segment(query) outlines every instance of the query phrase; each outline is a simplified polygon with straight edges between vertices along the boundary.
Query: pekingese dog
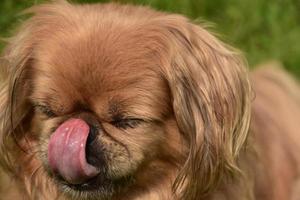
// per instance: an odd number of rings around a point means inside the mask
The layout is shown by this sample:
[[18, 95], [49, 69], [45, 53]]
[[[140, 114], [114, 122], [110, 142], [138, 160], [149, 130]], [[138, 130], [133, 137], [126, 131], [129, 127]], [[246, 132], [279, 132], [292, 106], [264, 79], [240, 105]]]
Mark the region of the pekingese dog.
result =
[[117, 4], [73, 5], [64, 1], [32, 7], [28, 12], [34, 14], [22, 27], [17, 35], [11, 39], [1, 58], [2, 84], [0, 95], [1, 199], [76, 200], [282, 200], [299, 199], [300, 193], [300, 131], [300, 87], [278, 67], [262, 68], [249, 75], [243, 59], [239, 53], [221, 42], [207, 30], [182, 16], [155, 11], [149, 8]]

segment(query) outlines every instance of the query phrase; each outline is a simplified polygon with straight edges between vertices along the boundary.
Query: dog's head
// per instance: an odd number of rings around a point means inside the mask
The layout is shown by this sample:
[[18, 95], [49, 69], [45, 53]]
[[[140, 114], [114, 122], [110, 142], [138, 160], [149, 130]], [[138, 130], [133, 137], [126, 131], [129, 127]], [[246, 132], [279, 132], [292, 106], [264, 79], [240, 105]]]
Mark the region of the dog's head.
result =
[[45, 192], [50, 186], [64, 195], [79, 199], [94, 199], [116, 198], [122, 194], [139, 195], [161, 185], [160, 190], [170, 191], [184, 199], [192, 199], [205, 194], [210, 190], [226, 175], [237, 170], [236, 160], [247, 136], [249, 120], [249, 97], [250, 89], [245, 69], [239, 55], [224, 45], [206, 30], [190, 22], [186, 18], [176, 15], [160, 13], [147, 8], [111, 4], [99, 5], [74, 6], [64, 2], [59, 4], [44, 5], [31, 9], [35, 16], [27, 21], [6, 50], [2, 62], [3, 67], [8, 76], [1, 91], [0, 113], [3, 166], [8, 169], [31, 187], [31, 192]]

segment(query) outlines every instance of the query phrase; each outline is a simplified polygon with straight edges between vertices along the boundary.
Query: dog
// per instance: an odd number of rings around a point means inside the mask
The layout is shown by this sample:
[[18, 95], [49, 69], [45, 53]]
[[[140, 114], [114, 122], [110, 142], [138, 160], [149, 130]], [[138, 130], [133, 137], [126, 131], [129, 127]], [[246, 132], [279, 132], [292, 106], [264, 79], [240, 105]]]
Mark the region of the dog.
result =
[[63, 1], [34, 6], [26, 12], [33, 15], [23, 25], [15, 36], [10, 39], [1, 59], [1, 73], [3, 77], [0, 94], [1, 199], [98, 200], [251, 200], [298, 200], [300, 195], [299, 165], [300, 161], [300, 90], [295, 80], [274, 63], [249, 73], [244, 57], [236, 50], [222, 42], [202, 25], [195, 24], [183, 16], [156, 11], [146, 7], [114, 4], [76, 5]]

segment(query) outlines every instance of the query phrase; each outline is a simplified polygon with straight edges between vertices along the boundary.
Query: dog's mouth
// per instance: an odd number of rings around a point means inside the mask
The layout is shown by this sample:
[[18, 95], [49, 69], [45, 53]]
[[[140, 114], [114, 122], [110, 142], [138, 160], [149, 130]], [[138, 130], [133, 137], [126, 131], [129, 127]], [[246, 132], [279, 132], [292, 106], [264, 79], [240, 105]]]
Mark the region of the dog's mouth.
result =
[[80, 185], [95, 177], [99, 174], [99, 169], [87, 162], [86, 155], [86, 146], [90, 130], [89, 126], [86, 122], [81, 119], [70, 119], [65, 122], [59, 126], [56, 130], [51, 136], [49, 143], [48, 150], [48, 159], [50, 167], [52, 171], [60, 176], [64, 180], [68, 183], [74, 185]]
[[105, 166], [98, 143], [96, 145], [96, 131], [82, 119], [69, 119], [59, 126], [50, 137], [48, 148], [48, 161], [51, 172], [60, 185], [67, 187], [75, 191], [86, 191], [90, 192], [99, 190], [99, 188], [107, 187], [107, 185], [111, 185], [111, 181], [105, 173]]
[[108, 197], [115, 193], [114, 191], [126, 188], [133, 180], [130, 175], [120, 177], [116, 177], [108, 174], [106, 159], [104, 157], [104, 150], [97, 140], [97, 135], [99, 135], [100, 130], [95, 130], [94, 126], [91, 125], [82, 119], [77, 119], [73, 118], [65, 121], [54, 131], [50, 137], [48, 147], [48, 167], [50, 176], [54, 178], [56, 184], [65, 192], [72, 195], [77, 194], [84, 194], [88, 197], [89, 195], [96, 196]]

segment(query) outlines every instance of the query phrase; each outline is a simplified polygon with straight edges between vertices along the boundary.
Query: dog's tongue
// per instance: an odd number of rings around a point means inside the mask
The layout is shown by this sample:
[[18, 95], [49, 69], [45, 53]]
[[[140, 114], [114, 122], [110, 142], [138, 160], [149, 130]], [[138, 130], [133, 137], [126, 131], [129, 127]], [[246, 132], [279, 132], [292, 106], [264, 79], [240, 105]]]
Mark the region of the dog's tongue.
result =
[[82, 183], [91, 178], [97, 175], [99, 171], [93, 166], [88, 163], [87, 164], [85, 148], [89, 132], [89, 127], [86, 122], [80, 119], [70, 119], [60, 125], [52, 135], [49, 142], [48, 151], [48, 156], [50, 167], [55, 173], [57, 173], [64, 178], [64, 180], [72, 184], [78, 184]]

